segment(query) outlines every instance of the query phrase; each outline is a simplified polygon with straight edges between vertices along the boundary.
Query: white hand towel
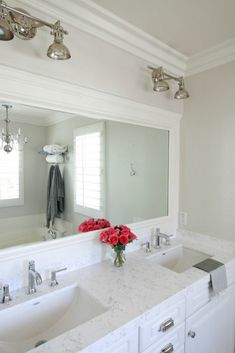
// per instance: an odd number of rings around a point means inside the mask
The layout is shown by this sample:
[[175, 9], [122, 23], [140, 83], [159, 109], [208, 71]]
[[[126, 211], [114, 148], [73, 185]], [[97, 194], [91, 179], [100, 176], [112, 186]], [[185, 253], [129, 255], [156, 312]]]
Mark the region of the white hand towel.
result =
[[43, 151], [50, 154], [61, 154], [66, 152], [67, 150], [67, 146], [62, 146], [54, 144], [50, 144], [52, 145], [46, 145], [43, 147]]
[[64, 162], [64, 157], [62, 155], [58, 154], [53, 154], [55, 155], [49, 155], [46, 157], [46, 161], [51, 164], [65, 163]]

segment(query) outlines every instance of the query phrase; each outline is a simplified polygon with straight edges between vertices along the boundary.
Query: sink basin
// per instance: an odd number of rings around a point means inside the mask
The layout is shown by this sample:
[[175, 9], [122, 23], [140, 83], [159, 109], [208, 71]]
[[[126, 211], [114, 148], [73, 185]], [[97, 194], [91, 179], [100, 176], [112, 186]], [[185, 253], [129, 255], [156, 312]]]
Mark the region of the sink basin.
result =
[[0, 353], [24, 353], [67, 331], [105, 312], [108, 309], [103, 306], [84, 290], [77, 286], [73, 285], [33, 299], [21, 304], [10, 307], [0, 311]]
[[154, 261], [163, 266], [175, 272], [180, 273], [184, 272], [198, 263], [212, 256], [202, 252], [189, 248], [180, 245], [177, 246], [157, 251], [155, 254], [151, 254], [146, 258], [150, 261]]

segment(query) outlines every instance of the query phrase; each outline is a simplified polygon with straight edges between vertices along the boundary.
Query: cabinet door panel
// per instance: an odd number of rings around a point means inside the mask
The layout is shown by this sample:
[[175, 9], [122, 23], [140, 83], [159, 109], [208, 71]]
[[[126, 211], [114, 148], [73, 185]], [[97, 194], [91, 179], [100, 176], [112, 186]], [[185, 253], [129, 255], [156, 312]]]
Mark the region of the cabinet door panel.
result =
[[113, 345], [111, 345], [109, 349], [102, 353], [138, 353], [139, 349], [138, 336], [138, 331], [137, 328], [134, 332], [127, 336], [124, 336], [123, 339]]
[[234, 325], [233, 300], [232, 295], [227, 292], [218, 296], [200, 310], [190, 317], [186, 322], [186, 353], [220, 353], [224, 352], [229, 353], [234, 353]]

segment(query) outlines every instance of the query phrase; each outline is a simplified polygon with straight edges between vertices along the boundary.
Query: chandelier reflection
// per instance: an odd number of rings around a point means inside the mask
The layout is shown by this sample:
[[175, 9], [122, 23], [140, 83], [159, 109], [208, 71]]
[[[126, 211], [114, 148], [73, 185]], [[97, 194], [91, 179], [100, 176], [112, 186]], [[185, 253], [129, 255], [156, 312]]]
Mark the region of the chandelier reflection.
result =
[[24, 145], [28, 142], [27, 138], [22, 135], [20, 127], [17, 132], [18, 133], [14, 133], [10, 132], [10, 122], [11, 122], [8, 115], [9, 111], [9, 109], [13, 106], [6, 104], [1, 105], [6, 109], [6, 115], [4, 120], [5, 124], [5, 129], [3, 128], [0, 135], [0, 147], [1, 151], [2, 149], [7, 153], [9, 153], [14, 149], [22, 150]]

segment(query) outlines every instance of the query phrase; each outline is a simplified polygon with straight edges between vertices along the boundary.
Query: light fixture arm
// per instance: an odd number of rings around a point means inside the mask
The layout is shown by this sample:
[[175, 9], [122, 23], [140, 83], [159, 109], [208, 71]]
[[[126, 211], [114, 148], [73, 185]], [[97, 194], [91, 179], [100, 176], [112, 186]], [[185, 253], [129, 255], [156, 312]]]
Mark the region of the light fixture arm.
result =
[[165, 72], [162, 67], [154, 68], [156, 67], [148, 66], [148, 68], [154, 72], [159, 71], [157, 70], [161, 71], [164, 80], [174, 80], [178, 82], [181, 82], [183, 79], [183, 77], [179, 77], [171, 75]]
[[[7, 10], [13, 13], [16, 13], [25, 17], [35, 22], [37, 22], [43, 25], [44, 26], [46, 26], [53, 30], [55, 30], [57, 27], [59, 21], [58, 21], [54, 24], [52, 24], [46, 21], [40, 19], [36, 17], [24, 12], [19, 9], [14, 8], [8, 5], [3, 1], [0, 0], [0, 8], [6, 9]], [[67, 34], [69, 33], [65, 30], [64, 30], [62, 26], [60, 26], [61, 30], [64, 33], [62, 34]]]

